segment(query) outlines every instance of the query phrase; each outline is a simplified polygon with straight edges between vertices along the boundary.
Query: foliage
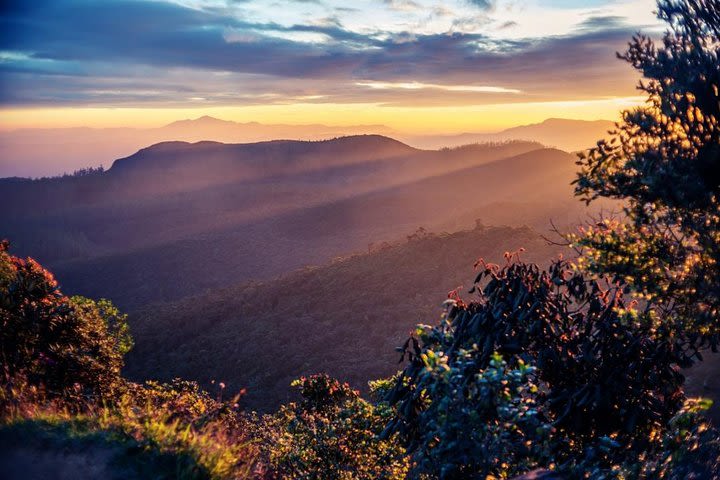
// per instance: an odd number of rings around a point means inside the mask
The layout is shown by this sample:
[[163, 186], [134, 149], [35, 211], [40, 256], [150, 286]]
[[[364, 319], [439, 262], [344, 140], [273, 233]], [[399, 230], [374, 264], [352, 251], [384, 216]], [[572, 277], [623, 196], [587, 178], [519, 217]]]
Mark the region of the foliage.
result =
[[270, 427], [266, 432], [265, 444], [270, 446], [269, 456], [270, 478], [347, 480], [354, 479], [404, 479], [408, 470], [408, 462], [403, 449], [394, 438], [383, 440], [378, 437], [389, 416], [389, 410], [385, 404], [374, 405], [360, 398], [358, 393], [345, 384], [322, 374], [299, 379], [292, 384], [300, 389], [302, 400], [282, 407], [269, 421]]
[[669, 428], [662, 437], [661, 448], [655, 454], [651, 461], [644, 464], [642, 474], [645, 478], [674, 479], [702, 479], [711, 478], [718, 473], [720, 466], [720, 435], [701, 413], [709, 408], [712, 402], [705, 399], [689, 399], [683, 408], [669, 423]]
[[197, 382], [175, 379], [169, 383], [160, 383], [153, 381], [149, 381], [142, 385], [132, 384], [128, 385], [128, 392], [131, 396], [133, 403], [140, 405], [148, 405], [157, 410], [166, 412], [171, 420], [185, 423], [197, 428], [201, 428], [208, 424], [215, 423], [220, 423], [230, 430], [240, 430], [242, 421], [239, 417], [239, 394], [226, 401], [213, 397], [206, 391], [201, 389]]
[[90, 396], [111, 397], [122, 384], [120, 373], [123, 363], [123, 356], [132, 346], [125, 317], [107, 300], [94, 301], [80, 297], [68, 298], [62, 294], [52, 274], [30, 258], [24, 260], [8, 254], [8, 242], [1, 242], [0, 247], [0, 369], [7, 379], [23, 374], [29, 382], [46, 390], [47, 395], [80, 399]]
[[467, 367], [472, 368], [473, 357], [478, 347], [474, 344], [471, 351], [461, 350], [451, 358], [440, 352], [426, 350], [420, 355], [425, 368], [419, 373], [418, 383], [425, 387], [419, 395], [426, 406], [417, 422], [424, 426], [419, 430], [415, 457], [418, 463], [415, 470], [440, 478], [476, 478], [499, 477], [503, 478], [527, 471], [541, 463], [547, 464], [546, 443], [552, 428], [538, 413], [536, 398], [538, 390], [529, 377], [534, 370], [519, 360], [517, 368], [510, 369], [498, 353], [492, 356], [487, 367], [470, 378], [466, 377]]
[[[67, 451], [75, 444], [79, 452], [91, 452], [96, 449], [113, 451], [114, 463], [122, 463], [134, 470], [128, 477], [137, 478], [227, 479], [249, 478], [257, 451], [236, 427], [235, 420], [226, 405], [220, 405], [189, 382], [176, 382], [170, 385], [150, 384], [146, 386], [135, 385], [109, 405], [87, 404], [83, 414], [68, 413], [64, 403], [42, 401], [36, 397], [29, 403], [27, 394], [17, 409], [5, 413], [0, 422], [0, 438], [10, 448], [19, 440], [28, 447], [34, 444], [42, 444], [42, 450], [48, 451], [47, 441], [52, 440], [50, 447]], [[224, 409], [223, 415], [212, 415]]]
[[[720, 435], [702, 414], [713, 403], [706, 399], [688, 399], [683, 407], [667, 424], [664, 432], [656, 437], [651, 446], [638, 457], [627, 457], [621, 462], [608, 467], [586, 458], [580, 458], [566, 467], [566, 474], [571, 478], [590, 478], [600, 480], [651, 479], [656, 480], [701, 480], [717, 478], [720, 461]], [[618, 457], [617, 453], [623, 446], [610, 439], [599, 439], [595, 447]]]
[[606, 276], [626, 287], [642, 300], [641, 307], [656, 314], [684, 340], [683, 347], [691, 351], [709, 347], [716, 351], [720, 337], [718, 317], [720, 310], [720, 129], [720, 2], [716, 0], [659, 0], [658, 15], [670, 25], [659, 45], [646, 36], [634, 37], [626, 53], [620, 56], [645, 76], [638, 88], [649, 96], [646, 105], [625, 113], [609, 141], [602, 141], [579, 160], [580, 169], [575, 192], [589, 202], [600, 196], [625, 200], [627, 206], [621, 219], [605, 219], [569, 238], [584, 255], [584, 268], [593, 274]]
[[[520, 261], [501, 267], [485, 263], [477, 278], [480, 299], [467, 305], [458, 298], [449, 301], [449, 311], [437, 327], [421, 326], [401, 350], [410, 361], [388, 398], [398, 412], [388, 429], [401, 435], [420, 468], [451, 479], [455, 473], [442, 474], [443, 466], [463, 463], [458, 451], [478, 453], [463, 475], [506, 474], [497, 468], [497, 459], [512, 458], [515, 469], [524, 466], [518, 459], [526, 457], [526, 465], [564, 462], [587, 455], [587, 461], [609, 466], [646, 451], [656, 434], [681, 406], [683, 377], [676, 368], [688, 359], [652, 315], [634, 312], [623, 296], [622, 288], [586, 279], [567, 262], [559, 260], [546, 271]], [[497, 351], [509, 364], [502, 369], [510, 395], [495, 413], [488, 397], [497, 392], [487, 380], [499, 374]], [[477, 424], [505, 423], [514, 414], [518, 421], [510, 428], [477, 433]], [[592, 447], [602, 438], [624, 446], [618, 453]], [[498, 435], [494, 442], [483, 441], [494, 448], [477, 452], [476, 435]], [[468, 412], [475, 412], [486, 417], [468, 422]]]

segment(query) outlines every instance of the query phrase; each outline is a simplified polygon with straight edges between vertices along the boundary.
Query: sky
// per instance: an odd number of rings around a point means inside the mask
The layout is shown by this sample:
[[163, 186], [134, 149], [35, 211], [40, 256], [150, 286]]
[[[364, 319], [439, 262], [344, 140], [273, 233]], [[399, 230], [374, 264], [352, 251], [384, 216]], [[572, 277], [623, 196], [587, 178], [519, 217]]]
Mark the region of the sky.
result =
[[620, 110], [641, 102], [635, 87], [639, 76], [615, 56], [638, 30], [653, 35], [663, 30], [654, 14], [654, 0], [356, 0], [352, 2], [337, 0], [7, 0], [0, 3], [0, 130], [28, 127], [119, 126], [158, 126], [180, 119], [210, 115], [229, 120], [287, 124], [322, 123], [332, 125], [383, 124], [401, 131], [420, 133], [447, 133], [465, 131], [491, 131], [554, 117], [586, 119], [616, 119]]

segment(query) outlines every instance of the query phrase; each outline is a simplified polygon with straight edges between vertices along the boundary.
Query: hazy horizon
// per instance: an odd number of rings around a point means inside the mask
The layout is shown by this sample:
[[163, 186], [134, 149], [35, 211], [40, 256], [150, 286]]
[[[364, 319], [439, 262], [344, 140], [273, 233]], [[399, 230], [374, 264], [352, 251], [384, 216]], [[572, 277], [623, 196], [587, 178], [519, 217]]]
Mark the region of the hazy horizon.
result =
[[205, 115], [192, 119], [181, 119], [160, 126], [145, 128], [135, 126], [107, 127], [22, 128], [0, 132], [0, 178], [14, 177], [37, 178], [67, 174], [81, 169], [101, 167], [110, 168], [116, 160], [129, 156], [144, 148], [163, 142], [178, 141], [193, 143], [211, 141], [229, 144], [245, 144], [277, 140], [314, 141], [357, 135], [382, 135], [419, 149], [434, 150], [459, 147], [470, 144], [516, 140], [537, 142], [545, 146], [556, 147], [569, 152], [589, 148], [611, 128], [612, 122], [608, 120], [585, 120], [550, 118], [538, 123], [528, 124], [490, 132], [460, 132], [429, 134], [416, 134], [393, 129], [384, 125], [360, 125], [332, 126], [320, 124], [267, 124], [256, 122], [236, 122]]

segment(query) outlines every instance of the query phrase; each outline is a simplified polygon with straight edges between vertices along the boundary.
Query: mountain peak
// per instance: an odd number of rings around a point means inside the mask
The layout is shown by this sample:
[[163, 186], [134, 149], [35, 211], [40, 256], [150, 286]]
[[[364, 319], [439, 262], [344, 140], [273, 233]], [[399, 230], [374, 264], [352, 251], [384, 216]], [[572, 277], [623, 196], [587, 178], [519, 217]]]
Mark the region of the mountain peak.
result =
[[207, 115], [206, 115], [193, 119], [185, 119], [176, 121], [169, 124], [164, 127], [166, 128], [170, 128], [178, 126], [197, 125], [228, 125], [235, 124], [236, 122], [225, 120], [220, 119]]

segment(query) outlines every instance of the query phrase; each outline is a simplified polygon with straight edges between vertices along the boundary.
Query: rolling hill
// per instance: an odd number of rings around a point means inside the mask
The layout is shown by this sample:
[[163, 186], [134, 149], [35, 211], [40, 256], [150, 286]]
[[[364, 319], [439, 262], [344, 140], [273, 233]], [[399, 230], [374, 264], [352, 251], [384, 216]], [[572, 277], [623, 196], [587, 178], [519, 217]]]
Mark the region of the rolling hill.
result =
[[0, 176], [28, 176], [37, 177], [61, 174], [89, 166], [109, 165], [113, 160], [130, 154], [143, 147], [165, 141], [178, 141], [195, 142], [211, 140], [220, 142], [237, 143], [257, 142], [278, 139], [319, 140], [345, 135], [372, 134], [394, 134], [391, 129], [382, 125], [354, 125], [338, 127], [316, 124], [296, 125], [245, 123], [223, 120], [208, 116], [193, 119], [180, 120], [158, 128], [90, 128], [86, 127], [64, 128], [28, 128], [5, 131], [0, 131]]
[[515, 140], [531, 141], [569, 151], [575, 151], [593, 146], [614, 124], [609, 121], [587, 121], [563, 119], [548, 119], [540, 123], [516, 127], [493, 133], [465, 133], [456, 135], [402, 134], [382, 125], [328, 126], [318, 124], [298, 125], [264, 124], [253, 122], [241, 123], [205, 116], [195, 119], [180, 120], [158, 128], [31, 128], [0, 131], [0, 177], [7, 176], [39, 177], [60, 174], [89, 166], [109, 166], [115, 159], [127, 156], [144, 147], [162, 142], [194, 142], [211, 141], [229, 143], [254, 143], [279, 139], [298, 140], [321, 140], [350, 135], [372, 134], [396, 137], [415, 148], [428, 149], [451, 148], [468, 144]]
[[118, 162], [107, 173], [39, 181], [4, 181], [0, 194], [7, 207], [2, 214], [3, 235], [11, 239], [19, 252], [36, 256], [58, 273], [67, 292], [114, 299], [122, 308], [133, 309], [149, 302], [173, 300], [201, 291], [251, 279], [266, 279], [309, 264], [321, 264], [337, 255], [366, 250], [369, 243], [395, 239], [413, 232], [420, 226], [451, 231], [473, 224], [477, 217], [489, 224], [528, 225], [546, 228], [551, 217], [561, 224], [572, 224], [583, 214], [583, 205], [573, 199], [570, 183], [574, 176], [574, 156], [527, 142], [482, 145], [437, 151], [419, 151], [382, 136], [361, 136], [322, 142], [275, 142], [248, 145], [198, 144], [160, 144]]
[[[131, 315], [130, 322], [136, 345], [129, 355], [126, 373], [136, 380], [154, 379], [169, 380], [175, 377], [194, 379], [211, 389], [213, 380], [226, 382], [229, 391], [248, 390], [242, 402], [246, 408], [267, 411], [295, 397], [288, 385], [297, 376], [324, 372], [348, 382], [365, 392], [369, 380], [394, 374], [400, 367], [395, 348], [403, 343], [418, 323], [431, 324], [438, 321], [447, 292], [456, 288], [465, 301], [474, 299], [468, 292], [476, 273], [472, 266], [480, 256], [487, 261], [503, 263], [505, 252], [517, 252], [522, 246], [521, 260], [546, 265], [559, 255], [573, 255], [570, 250], [549, 243], [530, 227], [490, 227], [479, 224], [475, 228], [450, 234], [419, 231], [400, 242], [375, 245], [368, 252], [341, 257], [321, 266], [303, 268], [266, 281], [249, 281], [191, 296], [178, 301], [148, 305]], [[720, 421], [720, 380], [719, 375], [720, 355], [707, 352], [705, 360], [686, 372], [688, 394], [713, 398], [717, 402], [709, 413], [715, 422]]]

